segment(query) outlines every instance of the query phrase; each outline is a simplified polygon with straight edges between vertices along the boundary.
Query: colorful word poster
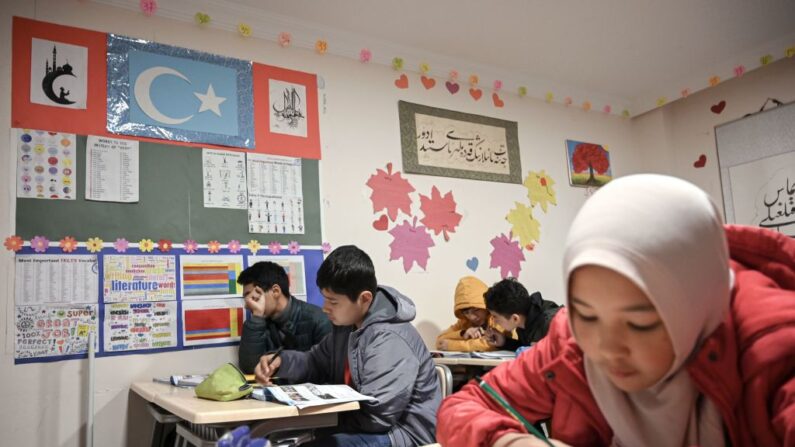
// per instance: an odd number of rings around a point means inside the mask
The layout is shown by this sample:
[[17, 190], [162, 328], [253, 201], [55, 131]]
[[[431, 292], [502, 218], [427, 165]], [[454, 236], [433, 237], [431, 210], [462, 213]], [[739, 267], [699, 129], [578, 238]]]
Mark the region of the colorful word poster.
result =
[[98, 264], [96, 255], [38, 255], [16, 255], [15, 296], [16, 305], [32, 305], [50, 303], [62, 304], [83, 303], [96, 303], [98, 299]]
[[139, 141], [90, 136], [87, 138], [86, 155], [86, 186], [85, 196], [87, 200], [128, 203], [139, 201]]
[[183, 345], [188, 346], [204, 344], [214, 344], [239, 341], [242, 334], [242, 329], [244, 321], [244, 299], [238, 298], [234, 299], [216, 299], [183, 301]]
[[77, 183], [77, 162], [75, 134], [70, 134], [37, 130], [17, 129], [16, 133], [17, 161], [17, 198], [57, 199], [75, 200]]
[[103, 294], [105, 303], [118, 302], [169, 301], [177, 300], [176, 285], [176, 261], [174, 256], [154, 255], [107, 255], [103, 257], [104, 279]]
[[240, 297], [242, 293], [242, 286], [237, 283], [237, 278], [243, 269], [243, 256], [218, 256], [180, 255], [182, 300], [224, 297]]
[[81, 306], [16, 306], [15, 311], [16, 334], [15, 353], [15, 359], [22, 359], [59, 356], [87, 353], [89, 332], [97, 330], [97, 304]]
[[176, 320], [177, 306], [176, 301], [166, 302], [114, 303], [105, 306], [104, 327], [104, 350], [110, 352], [169, 348], [177, 346], [177, 324]]
[[290, 294], [303, 301], [306, 301], [306, 281], [304, 260], [303, 256], [298, 255], [294, 256], [248, 256], [248, 266], [253, 265], [258, 262], [264, 261], [268, 261], [276, 263], [284, 268], [289, 278]]
[[296, 158], [248, 153], [247, 159], [248, 206], [249, 226], [249, 233], [290, 234], [304, 234], [304, 208], [302, 182], [302, 159]]
[[207, 149], [203, 149], [202, 157], [203, 175], [204, 208], [246, 209], [247, 197], [245, 153]]

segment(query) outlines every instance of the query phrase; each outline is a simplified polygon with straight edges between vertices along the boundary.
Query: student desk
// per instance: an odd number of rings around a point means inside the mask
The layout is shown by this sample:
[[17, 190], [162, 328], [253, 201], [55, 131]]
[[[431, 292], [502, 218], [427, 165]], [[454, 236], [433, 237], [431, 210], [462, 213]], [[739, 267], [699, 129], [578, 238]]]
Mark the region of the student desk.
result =
[[499, 365], [504, 362], [514, 360], [515, 358], [488, 359], [472, 358], [441, 357], [440, 357], [438, 358], [433, 358], [434, 364], [441, 364], [451, 366], [467, 366], [490, 367], [494, 367]]
[[259, 421], [252, 428], [252, 436], [266, 436], [275, 432], [294, 429], [305, 429], [336, 426], [338, 422], [338, 413], [360, 409], [358, 402], [312, 407], [300, 410], [293, 406], [253, 399], [244, 399], [228, 402], [217, 402], [196, 397], [193, 388], [180, 388], [165, 384], [144, 381], [131, 384], [131, 390], [148, 402], [168, 411], [182, 420], [177, 426], [177, 434], [197, 446], [207, 446], [214, 445], [219, 433], [228, 428], [250, 421]]

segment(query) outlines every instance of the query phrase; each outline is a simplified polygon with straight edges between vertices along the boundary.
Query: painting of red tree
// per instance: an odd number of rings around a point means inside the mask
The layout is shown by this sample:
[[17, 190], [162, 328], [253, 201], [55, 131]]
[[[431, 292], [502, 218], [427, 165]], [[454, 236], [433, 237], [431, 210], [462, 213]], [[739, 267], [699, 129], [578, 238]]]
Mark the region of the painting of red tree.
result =
[[602, 186], [613, 179], [610, 164], [610, 157], [609, 153], [602, 145], [591, 143], [570, 140], [566, 140], [569, 165], [569, 170], [570, 184], [573, 186], [596, 187]]

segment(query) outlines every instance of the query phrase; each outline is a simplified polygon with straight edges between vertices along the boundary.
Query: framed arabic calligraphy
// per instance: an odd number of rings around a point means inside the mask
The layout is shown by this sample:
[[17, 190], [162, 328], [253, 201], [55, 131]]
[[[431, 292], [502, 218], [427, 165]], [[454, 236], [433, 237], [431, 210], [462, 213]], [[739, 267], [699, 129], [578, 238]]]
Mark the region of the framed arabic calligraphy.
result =
[[410, 173], [509, 183], [521, 183], [521, 166], [518, 139], [518, 126], [516, 122], [426, 106], [402, 101], [398, 101], [403, 167], [404, 172]]
[[754, 114], [716, 127], [715, 133], [726, 222], [768, 228], [795, 238], [795, 101], [763, 112]]

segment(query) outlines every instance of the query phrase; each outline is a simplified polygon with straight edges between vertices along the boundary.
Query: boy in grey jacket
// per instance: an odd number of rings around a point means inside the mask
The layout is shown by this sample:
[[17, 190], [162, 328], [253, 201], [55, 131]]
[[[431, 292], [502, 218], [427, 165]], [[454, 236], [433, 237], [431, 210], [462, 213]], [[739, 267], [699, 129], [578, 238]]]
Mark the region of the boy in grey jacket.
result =
[[377, 401], [361, 402], [359, 411], [340, 414], [340, 424], [332, 433], [322, 434], [306, 446], [316, 447], [339, 446], [413, 447], [435, 442], [436, 411], [442, 399], [432, 359], [418, 332], [410, 323], [416, 317], [413, 301], [391, 288], [377, 285], [374, 267], [368, 255], [353, 245], [335, 249], [322, 264], [317, 275], [317, 284], [324, 297], [323, 309], [334, 326], [331, 334], [308, 352], [285, 351], [269, 365], [272, 355], [263, 356], [255, 371], [259, 383], [268, 384], [275, 373], [293, 383], [307, 382], [320, 383], [345, 383], [363, 394], [375, 397]]

